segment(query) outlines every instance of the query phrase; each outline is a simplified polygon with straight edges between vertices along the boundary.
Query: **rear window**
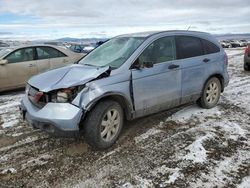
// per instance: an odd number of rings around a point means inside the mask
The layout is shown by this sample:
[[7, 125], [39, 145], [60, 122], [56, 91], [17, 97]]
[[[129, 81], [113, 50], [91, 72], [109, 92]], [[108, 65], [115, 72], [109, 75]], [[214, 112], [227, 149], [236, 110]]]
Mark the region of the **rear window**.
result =
[[37, 51], [37, 55], [39, 60], [43, 59], [56, 58], [64, 57], [67, 56], [58, 50], [51, 47], [38, 47], [36, 49]]
[[216, 53], [220, 52], [220, 48], [218, 46], [211, 42], [204, 39], [201, 39], [202, 41], [203, 46], [205, 54], [209, 54]]
[[178, 59], [182, 59], [199, 56], [204, 55], [203, 48], [201, 41], [199, 38], [190, 36], [177, 36], [176, 38], [178, 50]]

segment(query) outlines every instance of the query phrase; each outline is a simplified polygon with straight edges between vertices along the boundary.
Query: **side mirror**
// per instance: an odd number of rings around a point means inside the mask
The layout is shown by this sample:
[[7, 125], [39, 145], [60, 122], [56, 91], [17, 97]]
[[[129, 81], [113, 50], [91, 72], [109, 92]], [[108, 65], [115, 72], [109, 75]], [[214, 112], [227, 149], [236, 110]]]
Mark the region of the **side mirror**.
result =
[[134, 69], [141, 70], [139, 69], [143, 68], [142, 64], [139, 63], [139, 59], [137, 59], [134, 63], [131, 68]]
[[1, 59], [0, 61], [0, 65], [4, 65], [8, 63], [8, 60], [4, 59]]
[[132, 67], [134, 69], [141, 70], [139, 69], [145, 68], [149, 68], [153, 67], [154, 63], [153, 65], [153, 62], [146, 62], [140, 63], [138, 58], [134, 63]]

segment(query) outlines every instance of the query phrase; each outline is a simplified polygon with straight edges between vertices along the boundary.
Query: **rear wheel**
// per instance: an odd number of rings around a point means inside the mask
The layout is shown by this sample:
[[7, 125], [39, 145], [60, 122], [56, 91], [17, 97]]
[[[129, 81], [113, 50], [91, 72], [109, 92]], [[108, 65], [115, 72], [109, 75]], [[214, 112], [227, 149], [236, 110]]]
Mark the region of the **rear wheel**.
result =
[[250, 65], [246, 63], [244, 63], [244, 70], [246, 71], [250, 71]]
[[93, 147], [100, 149], [105, 149], [112, 146], [118, 138], [123, 126], [123, 117], [124, 119], [123, 111], [121, 107], [117, 102], [109, 100], [107, 100], [99, 103], [98, 103], [88, 116], [85, 122], [84, 129], [84, 135], [87, 143]]
[[213, 77], [207, 81], [204, 87], [201, 98], [197, 101], [199, 105], [200, 106], [207, 109], [212, 108], [216, 106], [219, 100], [221, 92], [221, 84], [219, 79], [215, 77]]

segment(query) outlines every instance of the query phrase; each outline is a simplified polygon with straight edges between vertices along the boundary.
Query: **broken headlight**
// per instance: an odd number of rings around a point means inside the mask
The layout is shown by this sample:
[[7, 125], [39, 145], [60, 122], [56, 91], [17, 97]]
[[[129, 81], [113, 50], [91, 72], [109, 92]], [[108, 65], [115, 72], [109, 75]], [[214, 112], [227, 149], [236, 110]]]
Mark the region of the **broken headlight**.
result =
[[55, 90], [51, 96], [51, 102], [59, 103], [63, 103], [72, 102], [78, 93], [85, 87], [82, 86], [78, 86], [80, 87], [73, 87], [64, 89], [60, 89], [56, 91]]

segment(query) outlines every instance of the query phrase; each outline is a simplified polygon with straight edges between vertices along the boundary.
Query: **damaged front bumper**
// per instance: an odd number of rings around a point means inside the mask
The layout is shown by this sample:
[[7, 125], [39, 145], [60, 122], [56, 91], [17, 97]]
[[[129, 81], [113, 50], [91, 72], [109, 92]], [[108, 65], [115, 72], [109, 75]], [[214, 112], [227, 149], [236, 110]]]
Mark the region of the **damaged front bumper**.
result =
[[22, 100], [21, 102], [20, 109], [24, 119], [31, 125], [35, 128], [38, 128], [56, 136], [71, 137], [73, 137], [79, 135], [79, 124], [83, 115], [83, 111], [79, 108], [69, 103], [48, 103], [42, 108], [41, 109], [32, 104], [30, 100], [29, 100], [27, 96], [25, 96]]

